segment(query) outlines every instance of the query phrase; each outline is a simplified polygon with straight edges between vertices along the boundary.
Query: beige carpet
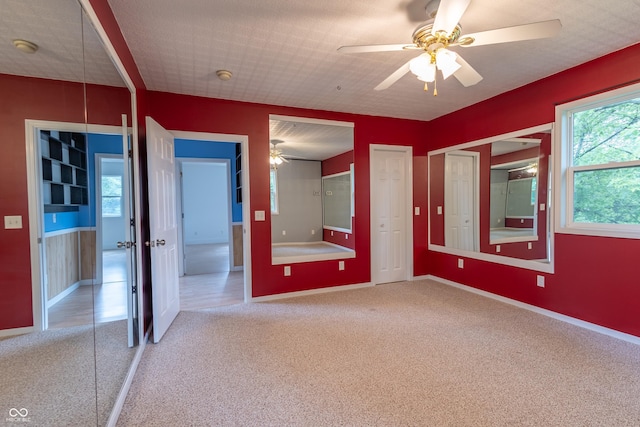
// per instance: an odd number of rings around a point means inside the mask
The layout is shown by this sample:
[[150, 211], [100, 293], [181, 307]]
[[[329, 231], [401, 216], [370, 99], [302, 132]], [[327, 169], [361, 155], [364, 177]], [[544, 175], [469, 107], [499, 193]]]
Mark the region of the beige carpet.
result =
[[[127, 347], [126, 320], [96, 325], [95, 337], [92, 325], [53, 330], [0, 339], [0, 425], [58, 426], [82, 426], [105, 425], [124, 381], [135, 352]], [[27, 409], [27, 421], [16, 421], [9, 414], [12, 408], [20, 410]]]
[[233, 426], [640, 426], [640, 347], [431, 281], [424, 280], [269, 302], [218, 308], [205, 311], [180, 313], [160, 344], [147, 346], [121, 415], [119, 426], [229, 425]]

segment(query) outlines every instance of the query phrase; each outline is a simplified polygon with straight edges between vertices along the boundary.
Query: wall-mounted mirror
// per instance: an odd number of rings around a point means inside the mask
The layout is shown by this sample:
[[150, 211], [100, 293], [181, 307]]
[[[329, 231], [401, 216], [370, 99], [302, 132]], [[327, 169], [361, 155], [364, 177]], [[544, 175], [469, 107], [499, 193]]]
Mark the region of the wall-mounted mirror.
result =
[[552, 139], [550, 124], [429, 152], [429, 249], [436, 251], [461, 255], [542, 271], [552, 271], [552, 240], [550, 222], [550, 198], [551, 178], [550, 158]]
[[270, 117], [270, 173], [272, 252], [272, 264], [279, 264], [355, 257], [353, 225], [354, 214], [353, 203], [353, 136], [354, 128], [352, 123], [274, 115]]
[[[123, 180], [118, 180], [117, 185], [107, 186], [105, 182], [122, 176], [128, 163], [122, 155], [127, 126], [122, 126], [122, 114], [132, 117], [130, 92], [103, 46], [100, 38], [77, 0], [0, 0], [0, 38], [7, 42], [0, 45], [0, 84], [3, 100], [10, 108], [0, 111], [0, 133], [8, 158], [18, 166], [9, 172], [13, 181], [28, 190], [28, 195], [8, 199], [10, 212], [22, 212], [28, 198], [29, 214], [21, 219], [30, 242], [31, 260], [28, 253], [18, 261], [20, 270], [30, 271], [33, 283], [17, 278], [0, 286], [0, 299], [5, 300], [17, 293], [29, 295], [28, 303], [15, 311], [30, 320], [16, 326], [10, 316], [2, 316], [0, 327], [0, 370], [3, 379], [0, 389], [0, 410], [8, 424], [55, 425], [106, 425], [135, 355], [137, 340], [137, 301], [122, 271], [127, 269], [125, 251], [105, 250], [99, 244], [100, 218], [111, 220], [124, 215]], [[102, 201], [119, 197], [120, 202], [98, 211], [101, 197], [97, 195], [100, 181], [113, 192], [103, 192]], [[100, 166], [99, 154], [113, 163], [119, 160], [120, 172]], [[107, 252], [116, 255], [114, 261], [104, 261], [101, 255]], [[15, 39], [24, 39], [19, 50], [10, 42]]]

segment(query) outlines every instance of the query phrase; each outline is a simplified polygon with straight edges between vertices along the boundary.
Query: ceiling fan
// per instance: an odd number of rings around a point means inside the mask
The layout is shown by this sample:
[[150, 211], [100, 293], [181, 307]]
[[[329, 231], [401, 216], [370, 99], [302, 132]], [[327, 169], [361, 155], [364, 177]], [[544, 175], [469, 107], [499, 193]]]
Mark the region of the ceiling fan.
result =
[[269, 160], [270, 164], [273, 169], [277, 169], [277, 166], [285, 162], [287, 163], [289, 162], [283, 155], [282, 151], [277, 149], [277, 145], [285, 141], [275, 139], [270, 140], [271, 146], [269, 156]]
[[[420, 50], [424, 52], [404, 64], [373, 89], [378, 90], [385, 90], [410, 71], [425, 83], [424, 90], [428, 90], [427, 84], [436, 81], [436, 70], [440, 70], [444, 80], [452, 75], [465, 87], [474, 85], [482, 80], [482, 76], [458, 54], [449, 49], [456, 46], [471, 47], [517, 41], [552, 37], [558, 34], [561, 28], [561, 23], [558, 19], [462, 35], [459, 21], [472, 0], [431, 0], [425, 8], [429, 20], [417, 27], [412, 35], [413, 43], [409, 44], [362, 45], [354, 46], [342, 46], [337, 50], [342, 53], [361, 53], [412, 50]], [[434, 90], [434, 95], [437, 95], [437, 86]]]

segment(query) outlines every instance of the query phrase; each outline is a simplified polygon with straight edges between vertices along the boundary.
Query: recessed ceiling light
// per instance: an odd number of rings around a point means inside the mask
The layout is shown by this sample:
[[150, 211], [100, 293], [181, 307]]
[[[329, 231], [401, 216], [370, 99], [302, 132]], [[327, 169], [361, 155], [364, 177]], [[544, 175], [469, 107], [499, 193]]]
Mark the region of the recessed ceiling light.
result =
[[14, 46], [19, 50], [26, 53], [31, 53], [29, 54], [35, 53], [38, 49], [38, 45], [29, 41], [20, 39], [14, 39], [13, 42]]
[[232, 74], [230, 71], [226, 70], [218, 70], [217, 69], [216, 74], [220, 80], [227, 81], [231, 79], [232, 75]]

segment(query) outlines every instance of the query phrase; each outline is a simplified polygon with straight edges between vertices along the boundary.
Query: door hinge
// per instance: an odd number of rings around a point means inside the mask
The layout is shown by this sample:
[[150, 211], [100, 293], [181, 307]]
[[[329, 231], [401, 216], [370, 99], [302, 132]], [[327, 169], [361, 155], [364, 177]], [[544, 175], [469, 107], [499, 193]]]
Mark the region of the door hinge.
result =
[[132, 286], [132, 293], [135, 293], [133, 294], [137, 293], [137, 286]]
[[131, 149], [129, 149], [128, 152], [128, 157], [131, 158], [132, 158], [132, 154], [133, 154]]
[[135, 226], [135, 221], [134, 219], [130, 219], [130, 226]]

